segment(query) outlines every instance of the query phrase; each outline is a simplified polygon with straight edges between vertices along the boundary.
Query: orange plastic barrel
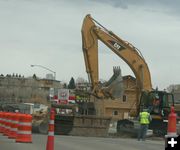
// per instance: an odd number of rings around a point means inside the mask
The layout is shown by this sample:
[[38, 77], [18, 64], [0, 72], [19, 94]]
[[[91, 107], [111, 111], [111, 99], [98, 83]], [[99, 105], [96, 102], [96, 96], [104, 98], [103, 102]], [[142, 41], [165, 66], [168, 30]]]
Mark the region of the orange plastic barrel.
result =
[[28, 114], [22, 114], [20, 115], [19, 116], [18, 130], [17, 133], [16, 142], [27, 143], [32, 143], [32, 116]]

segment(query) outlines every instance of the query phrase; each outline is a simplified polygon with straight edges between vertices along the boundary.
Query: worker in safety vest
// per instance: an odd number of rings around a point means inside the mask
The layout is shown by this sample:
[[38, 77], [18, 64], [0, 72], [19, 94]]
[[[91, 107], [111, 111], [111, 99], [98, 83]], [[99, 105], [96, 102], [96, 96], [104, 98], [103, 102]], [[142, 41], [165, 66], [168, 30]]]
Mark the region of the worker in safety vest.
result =
[[140, 113], [138, 119], [139, 117], [140, 127], [138, 134], [138, 141], [140, 141], [142, 139], [144, 142], [145, 140], [149, 124], [152, 119], [149, 112], [148, 113], [148, 109], [143, 109], [142, 113], [141, 111]]

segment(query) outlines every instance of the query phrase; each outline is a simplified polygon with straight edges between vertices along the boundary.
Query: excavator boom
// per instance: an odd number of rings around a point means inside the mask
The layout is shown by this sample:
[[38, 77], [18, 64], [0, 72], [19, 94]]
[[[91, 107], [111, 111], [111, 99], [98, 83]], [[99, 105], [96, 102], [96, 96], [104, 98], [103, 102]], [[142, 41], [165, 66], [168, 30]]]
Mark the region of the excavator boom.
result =
[[[114, 74], [106, 84], [99, 84], [98, 65], [98, 40], [102, 42], [111, 50], [116, 54], [123, 60], [126, 62], [133, 72], [136, 78], [136, 90], [135, 88], [136, 96], [135, 102], [136, 108], [136, 113], [132, 116], [136, 116], [140, 112], [142, 108], [148, 108], [152, 117], [152, 121], [149, 127], [159, 134], [159, 132], [165, 133], [166, 129], [164, 122], [167, 118], [170, 110], [170, 105], [174, 105], [174, 99], [172, 94], [165, 91], [152, 90], [152, 87], [150, 71], [146, 62], [140, 51], [131, 44], [118, 37], [118, 36], [104, 27], [89, 15], [87, 15], [84, 19], [82, 27], [82, 42], [86, 68], [92, 87], [92, 92], [96, 97], [105, 99], [115, 97], [118, 102], [119, 102], [117, 97], [122, 93], [120, 89], [124, 90], [123, 89], [120, 84], [122, 80], [120, 79], [121, 74], [120, 69], [116, 68], [114, 70]], [[124, 123], [124, 120], [120, 120], [117, 129], [123, 126], [126, 128], [132, 123], [128, 121]]]
[[[92, 86], [93, 90], [97, 89], [99, 81], [98, 70], [98, 39], [102, 42], [127, 63], [132, 70], [136, 78], [139, 91], [151, 91], [152, 89], [151, 78], [148, 66], [140, 52], [134, 46], [120, 38], [112, 32], [108, 30], [102, 26], [89, 15], [87, 15], [84, 20], [83, 22], [82, 29], [82, 41], [84, 57], [85, 58], [86, 70], [89, 76]], [[100, 91], [100, 89], [97, 90]], [[102, 92], [101, 95], [103, 95]]]

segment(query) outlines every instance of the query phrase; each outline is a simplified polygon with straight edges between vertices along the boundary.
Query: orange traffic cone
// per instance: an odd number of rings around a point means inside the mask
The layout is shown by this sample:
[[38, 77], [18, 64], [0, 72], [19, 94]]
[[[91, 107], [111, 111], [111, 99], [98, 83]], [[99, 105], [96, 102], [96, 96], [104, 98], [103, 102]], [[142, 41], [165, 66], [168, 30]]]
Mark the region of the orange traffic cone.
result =
[[176, 122], [177, 116], [175, 112], [175, 110], [173, 106], [171, 106], [171, 111], [168, 117], [168, 124], [167, 135], [165, 135], [165, 145], [166, 149], [168, 146], [168, 138], [174, 138], [178, 137], [176, 129]]
[[171, 112], [168, 117], [168, 127], [167, 134], [171, 136], [173, 135], [177, 135], [176, 126], [176, 122], [177, 116], [175, 112], [173, 105], [171, 108]]
[[46, 150], [54, 150], [54, 125], [55, 113], [53, 109], [51, 109], [50, 116], [49, 124], [48, 133], [48, 137], [47, 141]]

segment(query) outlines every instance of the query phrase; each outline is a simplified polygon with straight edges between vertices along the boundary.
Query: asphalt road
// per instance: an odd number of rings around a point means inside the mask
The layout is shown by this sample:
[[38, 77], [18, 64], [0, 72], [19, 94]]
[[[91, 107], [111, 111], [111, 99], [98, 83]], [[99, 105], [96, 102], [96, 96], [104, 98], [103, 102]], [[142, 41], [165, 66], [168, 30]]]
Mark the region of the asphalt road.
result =
[[[55, 137], [55, 145], [54, 150], [164, 150], [164, 141], [160, 140], [146, 140], [145, 142], [139, 141], [135, 139], [131, 139], [125, 138], [127, 139], [119, 138], [106, 138], [86, 137], [68, 136], [64, 136], [58, 135], [56, 136]], [[9, 139], [7, 137], [0, 135], [0, 150], [46, 150], [47, 135], [43, 135], [33, 134], [33, 142], [31, 143], [16, 143], [15, 140]]]

